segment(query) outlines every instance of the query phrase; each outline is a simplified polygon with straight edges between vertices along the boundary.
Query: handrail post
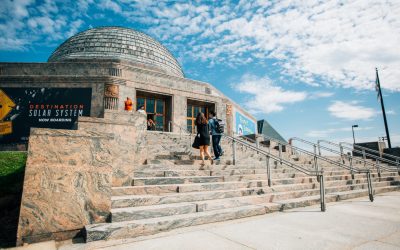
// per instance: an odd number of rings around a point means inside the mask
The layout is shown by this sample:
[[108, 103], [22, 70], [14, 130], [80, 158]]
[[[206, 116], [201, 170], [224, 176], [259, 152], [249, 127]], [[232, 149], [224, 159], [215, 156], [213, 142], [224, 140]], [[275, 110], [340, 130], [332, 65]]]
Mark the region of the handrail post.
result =
[[314, 151], [314, 155], [318, 154], [317, 153], [317, 147], [314, 143], [313, 147]]
[[349, 163], [351, 175], [353, 180], [354, 180], [354, 176], [353, 165], [353, 158], [351, 155], [349, 158]]
[[268, 185], [270, 188], [272, 184], [271, 180], [271, 176], [270, 163], [270, 158], [267, 154], [266, 158], [267, 168], [268, 181]]
[[233, 156], [232, 163], [234, 165], [236, 165], [236, 141], [233, 137], [232, 146], [232, 158]]
[[278, 141], [279, 155], [280, 161], [280, 165], [282, 165], [282, 146]]
[[319, 172], [317, 174], [317, 181], [320, 182], [319, 168], [317, 160], [317, 156], [315, 154], [314, 157], [314, 167], [315, 171]]
[[398, 171], [399, 176], [400, 174], [400, 170], [399, 163], [399, 159], [396, 159], [396, 163]]
[[340, 153], [343, 164], [345, 163], [344, 156], [342, 155], [344, 155], [343, 151], [343, 147], [341, 143], [339, 143]]
[[171, 121], [169, 121], [168, 126], [168, 131], [171, 132]]
[[364, 149], [363, 148], [362, 152], [364, 164], [364, 168], [366, 165], [366, 154]]
[[374, 200], [372, 186], [372, 184], [370, 170], [368, 170], [367, 175], [368, 188], [369, 196], [370, 201], [373, 202]]
[[320, 199], [321, 207], [321, 211], [324, 212], [326, 211], [325, 200], [325, 193], [324, 182], [324, 178], [323, 173], [318, 173], [318, 174], [320, 181], [319, 180], [320, 186]]
[[320, 141], [317, 141], [318, 153], [320, 157], [321, 155], [321, 150], [320, 145]]
[[378, 172], [378, 176], [380, 179], [381, 175], [381, 172], [380, 163], [378, 159], [376, 159], [376, 164]]

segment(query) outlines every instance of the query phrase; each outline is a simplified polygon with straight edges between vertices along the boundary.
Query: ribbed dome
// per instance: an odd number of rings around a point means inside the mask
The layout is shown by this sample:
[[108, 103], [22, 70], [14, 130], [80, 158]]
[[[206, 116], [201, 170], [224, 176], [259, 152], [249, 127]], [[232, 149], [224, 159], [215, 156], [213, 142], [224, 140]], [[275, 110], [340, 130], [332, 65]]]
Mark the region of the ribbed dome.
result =
[[179, 64], [172, 54], [162, 45], [158, 41], [143, 33], [131, 29], [119, 27], [97, 27], [77, 34], [71, 37], [57, 48], [48, 59], [49, 62], [66, 61], [76, 59], [119, 59], [144, 64], [151, 67], [171, 75], [183, 77], [183, 72]]

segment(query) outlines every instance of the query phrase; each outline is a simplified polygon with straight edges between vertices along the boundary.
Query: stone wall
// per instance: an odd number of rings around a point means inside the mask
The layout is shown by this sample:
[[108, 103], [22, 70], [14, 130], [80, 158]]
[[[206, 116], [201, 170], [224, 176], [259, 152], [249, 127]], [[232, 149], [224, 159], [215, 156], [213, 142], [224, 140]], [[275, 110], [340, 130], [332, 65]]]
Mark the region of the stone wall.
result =
[[48, 240], [70, 238], [77, 234], [86, 224], [105, 222], [109, 216], [111, 205], [112, 152], [110, 143], [113, 138], [111, 134], [80, 131], [45, 129], [32, 129], [29, 142], [28, 157], [26, 165], [17, 239], [18, 244]]
[[31, 130], [21, 206], [18, 230], [18, 244], [42, 241], [52, 239], [60, 240], [74, 237], [87, 224], [106, 222], [110, 216], [111, 206], [111, 186], [131, 185], [135, 165], [144, 162], [147, 156], [146, 137], [146, 119], [144, 115], [136, 112], [105, 111], [105, 118], [81, 117], [78, 123], [78, 130], [41, 129], [37, 128]]

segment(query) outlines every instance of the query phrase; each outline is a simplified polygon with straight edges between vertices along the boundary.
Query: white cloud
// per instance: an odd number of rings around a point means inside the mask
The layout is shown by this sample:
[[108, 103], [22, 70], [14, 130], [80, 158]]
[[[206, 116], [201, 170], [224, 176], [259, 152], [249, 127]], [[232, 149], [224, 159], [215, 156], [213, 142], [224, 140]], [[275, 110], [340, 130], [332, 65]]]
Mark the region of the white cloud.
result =
[[244, 75], [239, 83], [233, 84], [232, 87], [237, 91], [246, 94], [250, 94], [249, 98], [245, 101], [244, 106], [251, 112], [256, 114], [258, 113], [267, 114], [273, 112], [278, 112], [283, 110], [285, 105], [305, 100], [307, 94], [304, 92], [298, 92], [294, 91], [286, 90], [281, 87], [274, 85], [271, 80], [267, 77], [259, 78], [255, 76], [249, 75]]
[[[164, 4], [146, 6], [154, 14], [153, 20], [148, 20], [151, 33], [167, 42], [178, 36], [183, 40], [192, 41], [193, 34], [200, 34], [190, 49], [183, 45], [177, 49], [193, 60], [208, 61], [212, 64], [227, 64], [232, 66], [246, 64], [246, 59], [250, 57], [261, 62], [266, 59], [277, 60], [282, 73], [314, 86], [322, 84], [339, 87], [372, 90], [375, 79], [374, 67], [381, 68], [381, 77], [382, 87], [394, 91], [400, 91], [400, 57], [398, 46], [400, 42], [400, 1], [390, 0], [384, 2], [358, 1], [343, 2], [338, 0], [318, 1], [295, 1], [283, 0], [274, 2], [262, 1], [233, 4], [226, 2], [221, 6], [214, 4], [206, 6], [199, 2]], [[134, 10], [126, 10], [131, 18], [144, 17], [146, 13], [141, 14]]]
[[311, 99], [326, 98], [330, 97], [334, 95], [334, 93], [330, 92], [326, 92], [319, 91], [311, 93], [310, 92], [309, 98]]
[[328, 110], [332, 116], [342, 119], [349, 120], [366, 120], [370, 119], [376, 115], [377, 113], [374, 109], [366, 107], [360, 105], [359, 106], [357, 101], [346, 102], [340, 101], [336, 101], [328, 107]]
[[[331, 128], [323, 130], [312, 130], [306, 133], [306, 136], [316, 138], [326, 138], [333, 134], [340, 132], [348, 132], [352, 131], [351, 127], [342, 127], [340, 128]], [[355, 131], [360, 130], [370, 130], [374, 128], [372, 127], [359, 127], [354, 129]]]

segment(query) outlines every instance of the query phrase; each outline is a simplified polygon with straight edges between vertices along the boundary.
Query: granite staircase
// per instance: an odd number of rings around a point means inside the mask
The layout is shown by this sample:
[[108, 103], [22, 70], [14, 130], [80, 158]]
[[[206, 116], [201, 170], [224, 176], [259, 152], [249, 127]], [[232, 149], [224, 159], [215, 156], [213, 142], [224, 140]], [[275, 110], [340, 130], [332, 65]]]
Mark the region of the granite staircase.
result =
[[[221, 160], [212, 165], [208, 164], [201, 166], [197, 150], [191, 148], [191, 137], [179, 134], [150, 132], [147, 139], [148, 143], [148, 158], [144, 165], [135, 166], [134, 173], [134, 179], [131, 186], [117, 187], [112, 188], [112, 214], [110, 223], [92, 224], [85, 227], [87, 242], [93, 241], [125, 238], [149, 235], [178, 228], [241, 218], [299, 207], [320, 204], [320, 187], [316, 177], [307, 175], [285, 165], [281, 165], [279, 161], [270, 159], [272, 185], [268, 186], [266, 165], [267, 161], [266, 157], [247, 148], [238, 146], [236, 152], [236, 164], [232, 165], [232, 143], [226, 140], [221, 142], [225, 152]], [[355, 174], [353, 180], [350, 171], [325, 162], [320, 162], [319, 165], [324, 171], [326, 202], [332, 202], [352, 198], [368, 196], [368, 185], [366, 175], [362, 174]], [[379, 178], [377, 171], [373, 170], [371, 177], [374, 193], [390, 192], [400, 189], [400, 178], [397, 172], [382, 172]], [[282, 153], [281, 157], [309, 169], [313, 169], [313, 164], [311, 158], [304, 156], [294, 156], [288, 153]], [[279, 155], [278, 151], [271, 149], [271, 154]], [[341, 161], [337, 156], [334, 160]]]

